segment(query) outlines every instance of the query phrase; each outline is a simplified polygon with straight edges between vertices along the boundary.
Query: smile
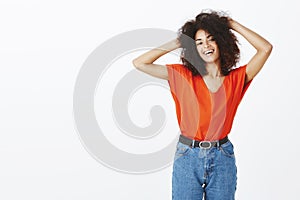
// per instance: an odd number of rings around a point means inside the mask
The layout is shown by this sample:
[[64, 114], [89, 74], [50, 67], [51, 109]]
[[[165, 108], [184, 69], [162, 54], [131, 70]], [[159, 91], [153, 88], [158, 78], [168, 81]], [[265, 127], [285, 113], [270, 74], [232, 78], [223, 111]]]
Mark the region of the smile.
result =
[[206, 55], [209, 55], [213, 53], [215, 51], [213, 50], [206, 50], [208, 51], [204, 51], [205, 56]]

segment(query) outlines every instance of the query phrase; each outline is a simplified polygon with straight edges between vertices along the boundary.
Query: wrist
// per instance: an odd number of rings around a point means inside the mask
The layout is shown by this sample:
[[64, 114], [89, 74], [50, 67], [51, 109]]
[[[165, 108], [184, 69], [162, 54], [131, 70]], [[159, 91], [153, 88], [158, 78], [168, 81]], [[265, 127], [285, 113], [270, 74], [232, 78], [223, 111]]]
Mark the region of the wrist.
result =
[[178, 39], [173, 39], [175, 40], [172, 40], [161, 46], [161, 48], [169, 51], [172, 51], [178, 48], [180, 48], [181, 45]]
[[237, 21], [231, 20], [230, 23], [231, 29], [233, 29], [233, 30], [238, 32], [238, 31], [241, 26]]
[[236, 23], [237, 22], [232, 19], [229, 20], [230, 27], [231, 29], [235, 29]]

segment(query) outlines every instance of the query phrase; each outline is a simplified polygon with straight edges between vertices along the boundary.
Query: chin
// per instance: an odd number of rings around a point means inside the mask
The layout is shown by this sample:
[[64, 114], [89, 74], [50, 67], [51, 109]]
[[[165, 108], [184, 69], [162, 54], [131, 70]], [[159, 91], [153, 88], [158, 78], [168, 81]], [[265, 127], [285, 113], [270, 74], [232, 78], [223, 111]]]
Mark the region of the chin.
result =
[[218, 63], [220, 59], [221, 58], [216, 57], [212, 57], [210, 58], [202, 58], [203, 61], [208, 64], [209, 63]]
[[203, 59], [205, 63], [210, 64], [217, 63], [218, 61], [218, 59], [208, 59], [210, 60], [206, 59]]

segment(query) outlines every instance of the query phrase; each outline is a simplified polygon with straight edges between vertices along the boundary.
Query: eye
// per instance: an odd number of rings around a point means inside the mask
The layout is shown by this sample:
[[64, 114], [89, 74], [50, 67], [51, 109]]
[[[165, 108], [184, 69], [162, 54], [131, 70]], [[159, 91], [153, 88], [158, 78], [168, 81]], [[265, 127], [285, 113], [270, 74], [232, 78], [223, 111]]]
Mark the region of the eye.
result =
[[200, 42], [196, 43], [196, 45], [202, 45], [203, 43], [204, 42]]
[[215, 38], [211, 37], [210, 36], [209, 41], [215, 41]]

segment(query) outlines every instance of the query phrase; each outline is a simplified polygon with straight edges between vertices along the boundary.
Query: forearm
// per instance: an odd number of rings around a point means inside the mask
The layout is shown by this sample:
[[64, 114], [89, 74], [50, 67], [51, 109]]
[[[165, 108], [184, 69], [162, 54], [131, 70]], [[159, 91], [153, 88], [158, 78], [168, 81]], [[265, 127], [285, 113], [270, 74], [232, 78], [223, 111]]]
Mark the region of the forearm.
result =
[[151, 64], [156, 60], [162, 56], [180, 47], [180, 44], [177, 38], [173, 40], [168, 42], [162, 45], [147, 52], [134, 59], [133, 62], [136, 67], [140, 65], [149, 64]]
[[248, 28], [233, 20], [231, 22], [231, 28], [235, 31], [237, 32], [245, 38], [256, 50], [261, 52], [269, 54], [270, 53], [272, 49], [272, 45], [265, 39], [261, 36]]
[[264, 65], [266, 61], [271, 53], [272, 49], [272, 46], [268, 41], [258, 34], [244, 26], [233, 20], [230, 21], [231, 24], [231, 28], [235, 31], [237, 32], [245, 38], [257, 51], [247, 64], [246, 73], [245, 84], [247, 83], [255, 77], [259, 72]]

